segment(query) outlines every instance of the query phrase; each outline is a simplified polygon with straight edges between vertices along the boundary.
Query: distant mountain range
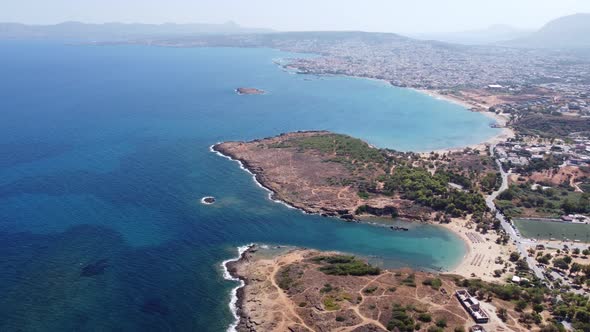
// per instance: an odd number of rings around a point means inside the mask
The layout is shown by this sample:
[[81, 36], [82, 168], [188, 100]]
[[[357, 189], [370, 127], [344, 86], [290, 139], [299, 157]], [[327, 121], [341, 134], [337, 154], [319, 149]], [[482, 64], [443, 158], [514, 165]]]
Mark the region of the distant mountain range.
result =
[[501, 45], [514, 47], [531, 48], [571, 49], [581, 49], [590, 48], [590, 14], [585, 13], [567, 16], [556, 19], [548, 23], [539, 30], [527, 36], [500, 43]]
[[456, 32], [450, 32], [411, 34], [409, 36], [417, 39], [430, 40], [436, 40], [444, 42], [468, 45], [480, 45], [491, 44], [499, 42], [523, 37], [531, 34], [534, 30], [526, 30], [512, 27], [508, 25], [493, 25], [485, 29]]
[[[485, 29], [450, 33], [414, 34], [406, 38], [399, 35], [387, 33], [335, 32], [302, 32], [280, 33], [281, 37], [295, 41], [301, 38], [313, 38], [320, 41], [330, 39], [338, 40], [361, 39], [365, 41], [381, 42], [385, 39], [405, 38], [407, 42], [412, 42], [410, 38], [442, 42], [449, 47], [453, 44], [503, 46], [521, 48], [554, 49], [575, 49], [582, 52], [590, 48], [590, 14], [577, 14], [559, 18], [548, 23], [538, 31], [529, 31], [504, 25], [495, 25]], [[270, 39], [274, 40], [279, 37], [271, 29], [245, 28], [233, 22], [221, 24], [176, 24], [172, 23], [160, 24], [133, 24], [117, 23], [89, 24], [77, 22], [65, 22], [53, 25], [28, 25], [16, 23], [0, 23], [0, 39], [52, 39], [105, 42], [121, 42], [139, 40], [153, 40], [158, 41], [196, 37], [223, 36], [220, 42], [227, 42], [230, 36], [251, 35], [252, 40], [245, 43]], [[244, 42], [242, 37], [239, 42]]]
[[131, 24], [119, 23], [89, 24], [78, 22], [65, 22], [60, 24], [50, 25], [28, 25], [17, 23], [0, 23], [0, 39], [29, 39], [33, 38], [42, 39], [66, 39], [87, 40], [112, 41], [127, 40], [137, 38], [162, 38], [179, 37], [204, 34], [233, 34], [256, 33], [267, 33], [273, 31], [269, 29], [245, 28], [233, 22], [228, 22], [224, 24], [176, 24], [172, 23], [158, 24], [141, 24], [135, 23]]

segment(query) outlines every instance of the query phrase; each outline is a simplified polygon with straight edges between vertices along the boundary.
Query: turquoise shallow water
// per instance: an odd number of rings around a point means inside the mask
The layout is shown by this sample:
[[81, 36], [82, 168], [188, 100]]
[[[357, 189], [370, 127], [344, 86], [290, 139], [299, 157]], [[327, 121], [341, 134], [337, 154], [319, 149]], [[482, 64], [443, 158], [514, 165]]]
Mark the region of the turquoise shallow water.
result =
[[[459, 237], [434, 226], [412, 225], [411, 232], [393, 232], [386, 228], [306, 215], [267, 200], [267, 193], [254, 184], [250, 175], [239, 169], [236, 163], [212, 154], [207, 148], [218, 141], [257, 138], [300, 129], [326, 129], [360, 137], [378, 146], [407, 150], [424, 150], [464, 145], [485, 139], [495, 133], [484, 116], [409, 90], [397, 89], [375, 81], [338, 77], [315, 77], [290, 74], [277, 67], [271, 60], [294, 56], [269, 49], [181, 49], [126, 46], [118, 47], [65, 46], [59, 43], [0, 42], [0, 52], [0, 236], [0, 331], [45, 331], [223, 331], [233, 319], [227, 305], [233, 283], [223, 279], [219, 263], [235, 255], [236, 247], [252, 242], [290, 245], [342, 251], [368, 256], [387, 267], [406, 266], [435, 269], [455, 265], [465, 252]], [[264, 96], [237, 96], [233, 90], [242, 85], [268, 90]], [[217, 204], [208, 207], [199, 203], [200, 198], [207, 195], [217, 196]]]

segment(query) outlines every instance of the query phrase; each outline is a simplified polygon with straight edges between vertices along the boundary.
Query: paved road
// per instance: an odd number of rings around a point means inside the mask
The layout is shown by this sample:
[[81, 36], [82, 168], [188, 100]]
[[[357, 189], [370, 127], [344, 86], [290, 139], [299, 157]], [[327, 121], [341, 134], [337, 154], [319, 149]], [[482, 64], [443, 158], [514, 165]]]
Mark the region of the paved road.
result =
[[[502, 228], [504, 229], [509, 236], [511, 240], [516, 246], [520, 256], [525, 258], [529, 266], [536, 276], [542, 280], [544, 280], [543, 270], [536, 265], [537, 263], [533, 258], [528, 256], [527, 248], [527, 244], [531, 244], [531, 241], [528, 241], [522, 238], [519, 232], [514, 228], [512, 224], [508, 222], [503, 214], [497, 210], [494, 201], [496, 197], [508, 188], [508, 179], [509, 173], [505, 172], [502, 167], [500, 161], [496, 159], [496, 162], [501, 173], [502, 183], [499, 189], [486, 197], [486, 204], [492, 212], [495, 212], [496, 217], [501, 223]], [[495, 145], [490, 145], [490, 154], [494, 156]]]

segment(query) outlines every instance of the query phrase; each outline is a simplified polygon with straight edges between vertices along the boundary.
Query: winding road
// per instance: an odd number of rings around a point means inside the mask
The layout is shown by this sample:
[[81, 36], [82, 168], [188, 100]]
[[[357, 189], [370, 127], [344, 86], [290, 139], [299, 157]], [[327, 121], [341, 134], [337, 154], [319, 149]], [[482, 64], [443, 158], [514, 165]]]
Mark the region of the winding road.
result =
[[[499, 189], [486, 197], [486, 204], [491, 211], [495, 213], [496, 218], [500, 221], [502, 227], [516, 246], [520, 256], [525, 258], [530, 268], [539, 279], [545, 280], [545, 276], [543, 274], [543, 270], [537, 266], [537, 262], [533, 258], [528, 256], [527, 245], [533, 245], [534, 243], [523, 238], [510, 222], [508, 222], [503, 214], [498, 210], [496, 208], [494, 201], [501, 193], [508, 189], [508, 180], [509, 172], [505, 172], [499, 160], [495, 159], [501, 174], [502, 179], [502, 183]], [[489, 147], [491, 156], [494, 156], [494, 152], [496, 145], [492, 145]]]

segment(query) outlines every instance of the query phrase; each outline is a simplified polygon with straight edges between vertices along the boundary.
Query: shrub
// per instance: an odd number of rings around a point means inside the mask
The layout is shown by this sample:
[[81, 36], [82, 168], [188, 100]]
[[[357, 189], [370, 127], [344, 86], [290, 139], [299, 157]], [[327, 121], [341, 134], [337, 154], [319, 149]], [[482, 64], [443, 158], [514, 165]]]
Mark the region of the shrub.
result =
[[518, 300], [516, 303], [515, 309], [518, 311], [523, 311], [527, 306], [528, 305], [526, 301], [521, 299], [522, 300]]
[[442, 318], [436, 321], [436, 326], [440, 327], [441, 328], [445, 328], [447, 326], [447, 322], [446, 319]]
[[333, 289], [332, 285], [328, 283], [326, 284], [325, 284], [323, 288], [320, 289], [320, 292], [323, 293], [327, 293], [332, 291]]
[[392, 311], [392, 316], [390, 320], [387, 325], [387, 329], [391, 331], [397, 330], [401, 332], [410, 332], [414, 331], [415, 327], [415, 323], [412, 317], [407, 314], [407, 308], [403, 307], [398, 304], [394, 304]]
[[379, 288], [376, 286], [371, 286], [369, 287], [368, 287], [364, 289], [363, 288], [363, 293], [368, 294], [372, 294]]
[[337, 255], [335, 256], [320, 256], [312, 258], [313, 261], [324, 265], [319, 268], [319, 270], [328, 275], [352, 275], [356, 276], [373, 275], [377, 275], [381, 273], [381, 271], [378, 267], [374, 267], [352, 256]]
[[403, 283], [401, 284], [412, 287], [416, 287], [415, 280], [415, 275], [413, 274], [411, 274], [400, 282]]
[[278, 274], [277, 282], [279, 287], [284, 290], [289, 290], [289, 288], [293, 285], [294, 281], [290, 275], [291, 269], [290, 271], [290, 266], [289, 266], [281, 268]]
[[429, 278], [422, 281], [423, 285], [427, 285], [431, 286], [432, 289], [437, 290], [442, 286], [442, 282], [441, 279], [437, 278]]
[[421, 321], [424, 322], [431, 322], [432, 320], [432, 318], [430, 314], [426, 313], [420, 313], [417, 318]]
[[336, 302], [336, 301], [333, 297], [329, 296], [326, 296], [323, 301], [324, 307], [326, 310], [331, 311], [339, 310], [340, 308], [340, 307]]

